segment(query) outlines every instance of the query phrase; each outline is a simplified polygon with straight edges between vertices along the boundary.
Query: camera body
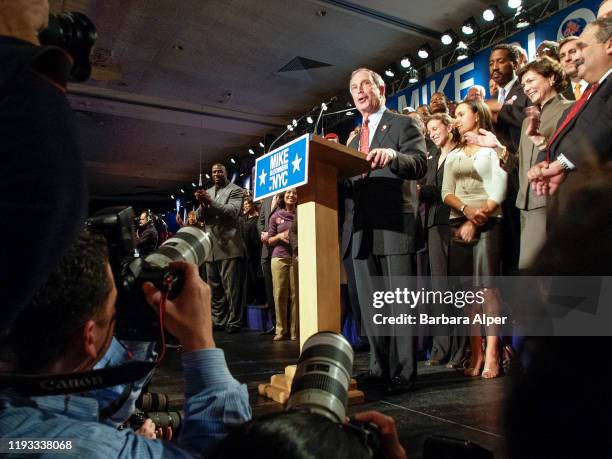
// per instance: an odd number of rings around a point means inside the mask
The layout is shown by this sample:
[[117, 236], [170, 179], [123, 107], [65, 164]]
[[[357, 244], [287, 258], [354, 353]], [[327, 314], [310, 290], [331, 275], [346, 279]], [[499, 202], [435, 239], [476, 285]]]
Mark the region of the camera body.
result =
[[143, 258], [136, 255], [136, 239], [134, 227], [135, 214], [131, 207], [109, 207], [101, 210], [86, 220], [86, 226], [89, 230], [104, 235], [108, 245], [110, 263], [118, 290], [116, 335], [120, 339], [146, 341], [156, 341], [160, 335], [159, 317], [145, 299], [142, 290], [143, 282], [151, 282], [159, 289], [166, 292], [171, 299], [177, 296], [181, 289], [183, 280], [180, 274], [171, 270], [168, 265], [174, 261], [182, 261], [194, 263], [199, 266], [203, 263], [210, 251], [212, 244], [208, 234], [201, 228], [193, 226], [184, 227], [166, 241], [157, 249]]

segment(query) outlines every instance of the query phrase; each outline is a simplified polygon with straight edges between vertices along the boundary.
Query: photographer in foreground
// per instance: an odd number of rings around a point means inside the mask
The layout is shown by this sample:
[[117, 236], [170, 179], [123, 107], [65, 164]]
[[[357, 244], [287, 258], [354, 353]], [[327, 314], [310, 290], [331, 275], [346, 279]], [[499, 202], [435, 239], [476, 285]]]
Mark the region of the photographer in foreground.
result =
[[[60, 48], [40, 46], [38, 33], [47, 26], [49, 15], [49, 2], [41, 0], [0, 0], [0, 129], [2, 166], [0, 170], [0, 211], [3, 217], [2, 239], [10, 242], [3, 250], [0, 259], [0, 295], [5, 306], [0, 315], [0, 333], [9, 327], [14, 316], [30, 299], [56, 265], [72, 240], [77, 236], [85, 216], [88, 199], [84, 165], [78, 141], [73, 112], [64, 94], [72, 63], [70, 56]], [[37, 224], [19, 224], [31, 220], [34, 215]]]
[[[7, 439], [38, 438], [72, 440], [73, 454], [87, 458], [132, 457], [189, 457], [200, 454], [206, 455], [230, 429], [250, 419], [251, 415], [246, 387], [237, 382], [228, 371], [222, 350], [216, 349], [212, 334], [210, 288], [200, 280], [196, 265], [176, 262], [170, 268], [183, 273], [184, 285], [176, 300], [165, 302], [165, 327], [182, 343], [185, 386], [185, 413], [183, 425], [177, 445], [144, 438], [131, 431], [118, 431], [98, 421], [99, 407], [95, 399], [78, 395], [59, 395], [39, 397], [23, 397], [11, 389], [0, 392], [0, 437]], [[110, 268], [104, 238], [84, 232], [70, 248], [58, 266], [17, 319], [7, 341], [10, 354], [2, 356], [13, 373], [40, 374], [73, 373], [90, 370], [106, 352], [112, 340], [115, 323], [115, 302], [117, 293]], [[143, 289], [148, 302], [157, 307], [163, 295], [151, 283], [145, 283]]]

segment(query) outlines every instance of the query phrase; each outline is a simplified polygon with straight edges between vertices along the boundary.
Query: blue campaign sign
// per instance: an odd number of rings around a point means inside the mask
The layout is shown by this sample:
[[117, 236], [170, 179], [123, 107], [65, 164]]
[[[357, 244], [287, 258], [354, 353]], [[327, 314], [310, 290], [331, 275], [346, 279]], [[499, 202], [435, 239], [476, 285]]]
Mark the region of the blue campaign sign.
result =
[[254, 200], [260, 200], [285, 190], [303, 185], [308, 182], [308, 162], [310, 134], [305, 134], [257, 159], [256, 161], [254, 178], [255, 182], [254, 191]]

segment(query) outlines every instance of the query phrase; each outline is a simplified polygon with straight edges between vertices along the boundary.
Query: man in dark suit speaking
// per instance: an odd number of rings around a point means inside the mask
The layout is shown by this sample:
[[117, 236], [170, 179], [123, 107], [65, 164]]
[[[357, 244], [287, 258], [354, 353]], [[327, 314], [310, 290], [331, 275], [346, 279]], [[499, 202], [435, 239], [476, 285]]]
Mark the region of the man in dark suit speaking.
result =
[[350, 90], [355, 106], [364, 118], [360, 134], [348, 145], [363, 153], [371, 164], [371, 171], [366, 175], [354, 177], [343, 184], [344, 195], [353, 201], [352, 214], [344, 216], [352, 221], [352, 231], [343, 233], [343, 247], [350, 245], [355, 272], [358, 296], [371, 349], [369, 379], [384, 382], [389, 393], [393, 394], [403, 392], [412, 388], [416, 375], [416, 350], [413, 337], [398, 332], [395, 336], [382, 336], [368, 317], [372, 317], [372, 302], [375, 277], [411, 276], [416, 274], [415, 261], [418, 239], [418, 199], [415, 180], [422, 178], [426, 172], [425, 141], [415, 122], [412, 118], [390, 112], [385, 106], [385, 85], [381, 76], [369, 69], [361, 68], [351, 73]]

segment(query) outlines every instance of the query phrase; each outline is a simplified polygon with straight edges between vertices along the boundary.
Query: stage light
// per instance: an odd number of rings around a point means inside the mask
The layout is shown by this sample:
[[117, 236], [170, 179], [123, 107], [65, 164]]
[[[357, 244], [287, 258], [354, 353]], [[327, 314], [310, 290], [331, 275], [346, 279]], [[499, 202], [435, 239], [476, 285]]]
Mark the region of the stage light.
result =
[[298, 123], [296, 119], [293, 119], [292, 121], [292, 125], [295, 127], [297, 127], [297, 125]]
[[233, 156], [232, 158], [231, 156], [230, 161], [232, 164], [236, 164], [236, 160]]
[[472, 54], [472, 52], [467, 45], [463, 42], [459, 42], [455, 51], [456, 55], [456, 60], [459, 61], [469, 58]]
[[250, 155], [255, 155], [255, 151], [251, 148], [250, 147], [248, 151]]
[[401, 58], [400, 63], [401, 67], [405, 69], [407, 69], [411, 67], [411, 61], [409, 56], [405, 56]]
[[408, 80], [410, 84], [418, 83], [419, 81], [419, 77], [418, 72], [417, 70], [413, 68], [409, 73], [409, 80]]
[[206, 179], [210, 180], [211, 177], [210, 176], [207, 172], [205, 175]]
[[391, 67], [388, 67], [385, 71], [384, 73], [386, 77], [392, 78], [396, 75]]
[[171, 194], [170, 197], [173, 201], [175, 199], [175, 195]]
[[520, 7], [522, 5], [522, 1], [520, 0], [508, 0], [508, 4], [507, 2], [508, 7], [512, 9], [516, 9]]
[[461, 32], [466, 36], [471, 36], [477, 33], [478, 31], [478, 26], [474, 18], [472, 17], [471, 17], [464, 22], [461, 28]]
[[191, 186], [195, 188], [196, 186], [195, 182], [190, 183], [193, 185]]
[[515, 28], [520, 29], [527, 27], [531, 25], [531, 22], [528, 14], [526, 10], [524, 10], [520, 7], [519, 7], [516, 14], [514, 18], [514, 24]]
[[323, 103], [322, 102], [321, 107], [323, 111], [327, 111], [328, 109], [328, 107], [326, 103]]
[[491, 22], [497, 20], [501, 18], [501, 14], [499, 10], [495, 5], [491, 5], [491, 6], [484, 10], [482, 14], [483, 20], [487, 22]]
[[294, 129], [292, 125], [288, 125], [288, 129], [291, 133], [292, 131], [293, 133]]
[[441, 37], [441, 41], [443, 45], [447, 46], [453, 43], [455, 40], [456, 35], [453, 31], [449, 29], [449, 30], [443, 33]]
[[260, 141], [259, 143], [259, 147], [261, 148], [265, 148], [265, 147], [264, 143]]
[[432, 53], [432, 49], [430, 45], [426, 44], [423, 44], [419, 49], [417, 54], [421, 59], [425, 59], [429, 58]]
[[183, 195], [185, 192], [183, 188], [181, 188], [180, 191]]
[[309, 124], [313, 124], [314, 121], [312, 117], [310, 116], [309, 115], [306, 119], [307, 123]]
[[347, 111], [346, 114], [346, 116], [351, 116], [355, 113], [352, 111]]

